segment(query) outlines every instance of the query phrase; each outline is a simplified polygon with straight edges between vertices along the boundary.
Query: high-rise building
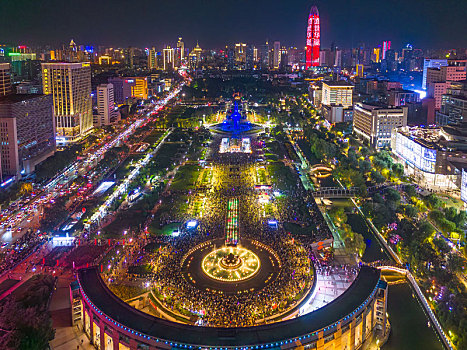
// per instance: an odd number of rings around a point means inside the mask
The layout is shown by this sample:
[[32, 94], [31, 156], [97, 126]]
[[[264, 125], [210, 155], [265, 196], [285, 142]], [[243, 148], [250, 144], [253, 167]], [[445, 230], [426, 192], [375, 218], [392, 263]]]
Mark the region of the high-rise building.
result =
[[189, 62], [190, 68], [194, 69], [195, 68], [198, 66], [201, 60], [201, 56], [202, 50], [200, 47], [198, 41], [197, 44], [195, 48], [190, 52], [189, 57]]
[[146, 77], [135, 77], [131, 79], [133, 79], [135, 83], [131, 88], [131, 96], [138, 99], [144, 99], [142, 100], [148, 99], [148, 78]]
[[372, 59], [375, 63], [379, 63], [381, 60], [381, 55], [380, 57], [381, 52], [381, 48], [379, 46], [378, 48], [374, 48], [373, 50], [373, 54]]
[[167, 47], [163, 49], [163, 62], [164, 70], [166, 71], [170, 69], [174, 69], [175, 65], [174, 49], [169, 46], [167, 46]]
[[383, 41], [382, 54], [382, 58], [383, 60], [387, 58], [386, 57], [387, 51], [391, 49], [391, 41]]
[[312, 6], [309, 13], [307, 30], [306, 53], [306, 69], [309, 69], [311, 67], [319, 66], [320, 46], [320, 23], [319, 14], [318, 10], [316, 6]]
[[281, 46], [279, 41], [275, 41], [273, 47], [273, 68], [275, 69], [279, 69], [281, 61]]
[[182, 42], [182, 37], [179, 37], [178, 40], [177, 44], [176, 57], [176, 61], [175, 63], [177, 67], [181, 66], [181, 64], [183, 61], [185, 57], [185, 48], [183, 40]]
[[98, 110], [97, 119], [94, 125], [99, 127], [105, 125], [109, 125], [115, 122], [117, 118], [117, 114], [115, 110], [114, 95], [114, 88], [112, 84], [108, 83], [109, 84], [100, 84], [97, 88], [97, 108]]
[[93, 126], [91, 91], [91, 70], [90, 63], [43, 63], [42, 68], [43, 90], [44, 94], [49, 94], [53, 95], [53, 100], [54, 114], [56, 119], [57, 145], [63, 145], [76, 141], [89, 132]]
[[3, 181], [3, 176], [14, 176], [18, 179], [24, 174], [28, 174], [34, 171], [35, 166], [50, 156], [54, 154], [56, 146], [55, 135], [55, 125], [53, 111], [53, 97], [50, 95], [43, 95], [11, 94], [0, 98], [0, 144], [1, 162], [0, 175]]
[[237, 67], [242, 68], [244, 68], [244, 66], [246, 62], [246, 57], [247, 45], [244, 43], [236, 43], [234, 48], [235, 50], [235, 60]]
[[152, 47], [152, 48], [148, 50], [148, 61], [147, 65], [149, 70], [157, 69], [156, 51], [154, 47]]
[[452, 82], [465, 80], [467, 76], [467, 60], [449, 60], [447, 66], [443, 66], [436, 68], [427, 68], [426, 82], [427, 90], [427, 96], [435, 99], [435, 110], [440, 110], [442, 99], [442, 95], [446, 93], [449, 83]]
[[352, 99], [354, 86], [344, 81], [337, 81], [335, 82], [323, 82], [322, 87], [322, 105], [341, 105], [345, 108], [351, 107], [354, 104]]
[[422, 89], [425, 90], [427, 89], [426, 80], [427, 82], [427, 72], [428, 68], [438, 68], [442, 66], [447, 66], [448, 64], [447, 59], [424, 59], [423, 70], [422, 85]]
[[356, 75], [361, 78], [363, 78], [364, 74], [364, 65], [362, 64], [357, 64], [356, 69]]
[[3, 96], [7, 96], [5, 95], [11, 94], [12, 90], [11, 81], [11, 77], [10, 64], [8, 63], [0, 63], [0, 97]]
[[436, 124], [441, 125], [464, 123], [467, 121], [467, 81], [460, 81], [458, 82], [451, 82], [446, 90], [446, 94], [442, 94], [442, 99], [440, 111], [436, 112]]
[[269, 55], [270, 57], [269, 43], [267, 40], [264, 45], [261, 46], [261, 63], [262, 69], [266, 69], [269, 68], [269, 64], [270, 60]]
[[353, 123], [353, 128], [354, 132], [371, 146], [377, 149], [390, 146], [391, 142], [391, 133], [395, 128], [402, 127], [407, 125], [407, 114], [408, 108], [404, 106], [391, 108], [360, 103], [354, 104]]

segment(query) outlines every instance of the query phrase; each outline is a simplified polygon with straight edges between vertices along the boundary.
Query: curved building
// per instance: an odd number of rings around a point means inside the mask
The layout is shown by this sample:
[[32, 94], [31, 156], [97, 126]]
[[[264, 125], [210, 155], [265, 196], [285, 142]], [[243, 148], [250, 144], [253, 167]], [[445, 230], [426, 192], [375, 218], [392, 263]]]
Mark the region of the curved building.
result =
[[306, 69], [309, 69], [311, 67], [319, 66], [320, 50], [320, 21], [319, 14], [318, 10], [316, 6], [312, 6], [309, 14], [307, 28], [306, 54]]
[[220, 328], [193, 326], [164, 320], [135, 309], [118, 298], [108, 289], [96, 268], [81, 269], [78, 273], [78, 282], [71, 291], [74, 323], [84, 330], [94, 345], [100, 349], [125, 350], [150, 349], [244, 349], [293, 349], [344, 350], [360, 349], [366, 340], [375, 335], [384, 336], [386, 332], [386, 306], [387, 284], [380, 280], [380, 271], [364, 265], [352, 285], [339, 297], [325, 306], [303, 316], [281, 322], [253, 327], [233, 328]]

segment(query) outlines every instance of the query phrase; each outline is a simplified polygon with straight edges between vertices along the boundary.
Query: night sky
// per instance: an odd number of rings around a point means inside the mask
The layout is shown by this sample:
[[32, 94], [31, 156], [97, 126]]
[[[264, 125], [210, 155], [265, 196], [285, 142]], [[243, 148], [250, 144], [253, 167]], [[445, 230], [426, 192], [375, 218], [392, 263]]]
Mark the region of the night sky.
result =
[[294, 0], [0, 0], [0, 42], [30, 45], [35, 45], [68, 43], [72, 37], [77, 44], [145, 47], [154, 45], [159, 49], [165, 44], [174, 45], [178, 36], [182, 36], [187, 46], [193, 46], [198, 39], [202, 48], [214, 48], [237, 42], [260, 44], [268, 37], [270, 41], [279, 40], [286, 45], [304, 46], [307, 16], [311, 5], [316, 4], [320, 12], [322, 47], [329, 47], [332, 41], [341, 47], [348, 48], [362, 42], [374, 45], [384, 40], [392, 40], [394, 48], [410, 43], [420, 48], [452, 48], [467, 47], [467, 0], [318, 0], [314, 1]]

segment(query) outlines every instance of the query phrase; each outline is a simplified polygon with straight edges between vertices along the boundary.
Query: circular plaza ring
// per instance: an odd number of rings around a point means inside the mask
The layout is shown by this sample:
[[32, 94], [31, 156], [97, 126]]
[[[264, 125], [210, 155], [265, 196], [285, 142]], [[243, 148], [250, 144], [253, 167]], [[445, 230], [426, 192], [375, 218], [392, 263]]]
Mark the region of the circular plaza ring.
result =
[[224, 282], [237, 282], [246, 280], [251, 278], [259, 271], [261, 264], [260, 260], [257, 255], [248, 249], [241, 247], [224, 246], [224, 247], [214, 250], [209, 253], [203, 258], [201, 266], [204, 273], [209, 277], [216, 280]]

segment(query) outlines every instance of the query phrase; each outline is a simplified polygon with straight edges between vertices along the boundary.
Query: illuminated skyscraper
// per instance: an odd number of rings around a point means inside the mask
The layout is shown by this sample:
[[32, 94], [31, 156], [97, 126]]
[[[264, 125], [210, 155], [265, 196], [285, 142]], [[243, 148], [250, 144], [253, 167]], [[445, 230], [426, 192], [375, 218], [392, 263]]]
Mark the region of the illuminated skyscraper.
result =
[[310, 12], [308, 20], [307, 32], [306, 55], [306, 70], [312, 66], [319, 66], [320, 44], [320, 25], [319, 14], [318, 10], [316, 6], [312, 6]]
[[178, 40], [177, 44], [176, 57], [176, 65], [180, 67], [181, 63], [185, 58], [185, 47], [181, 37], [179, 37]]
[[280, 65], [281, 59], [281, 46], [279, 41], [275, 41], [273, 47], [273, 67], [274, 69], [278, 69]]
[[49, 94], [53, 95], [53, 100], [54, 112], [56, 119], [57, 144], [62, 145], [76, 141], [87, 133], [92, 129], [93, 125], [91, 90], [91, 70], [90, 63], [42, 63], [42, 69], [43, 91], [47, 96]]
[[8, 63], [0, 63], [0, 96], [4, 96], [9, 94], [12, 92], [11, 79], [10, 64]]
[[152, 70], [153, 69], [157, 69], [156, 51], [154, 47], [151, 48], [153, 49], [149, 49], [148, 52], [148, 59], [147, 63], [148, 69]]
[[167, 46], [167, 47], [163, 49], [163, 65], [164, 71], [166, 71], [170, 69], [174, 69], [175, 65], [174, 66], [175, 60], [174, 53], [174, 49], [169, 46]]
[[386, 57], [387, 51], [391, 49], [391, 41], [383, 41], [382, 58], [382, 59], [386, 59]]

